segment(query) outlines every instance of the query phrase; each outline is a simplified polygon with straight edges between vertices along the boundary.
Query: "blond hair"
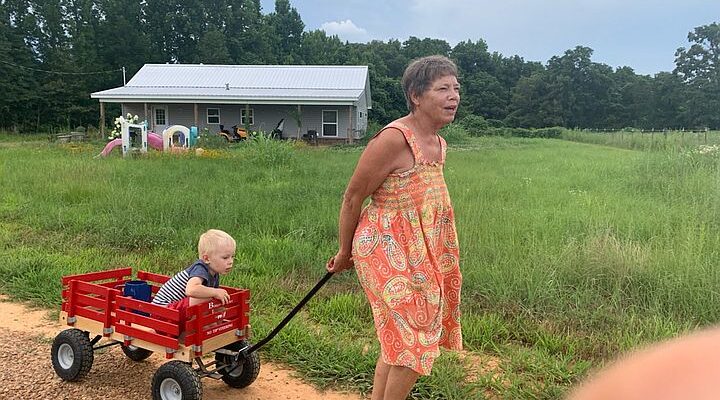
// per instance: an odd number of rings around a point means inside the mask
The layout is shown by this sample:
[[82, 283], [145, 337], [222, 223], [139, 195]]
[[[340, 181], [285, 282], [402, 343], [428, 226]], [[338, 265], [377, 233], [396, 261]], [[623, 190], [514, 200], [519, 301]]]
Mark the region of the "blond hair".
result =
[[201, 235], [198, 242], [198, 252], [200, 259], [204, 255], [213, 253], [218, 246], [222, 243], [231, 243], [234, 248], [236, 245], [234, 238], [224, 231], [216, 229], [210, 229]]

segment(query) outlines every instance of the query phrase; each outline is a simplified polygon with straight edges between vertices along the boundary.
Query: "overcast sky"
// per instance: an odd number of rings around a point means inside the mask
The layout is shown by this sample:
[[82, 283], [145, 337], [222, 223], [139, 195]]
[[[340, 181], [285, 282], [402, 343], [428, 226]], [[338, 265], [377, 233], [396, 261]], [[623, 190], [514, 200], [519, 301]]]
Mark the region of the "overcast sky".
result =
[[[403, 41], [410, 37], [444, 39], [452, 46], [461, 41], [482, 39], [487, 42], [490, 52], [496, 51], [506, 56], [518, 55], [529, 61], [539, 61], [544, 64], [551, 58], [579, 45], [592, 48], [594, 52], [592, 60], [615, 67], [630, 66], [639, 74], [654, 74], [661, 71], [671, 71], [674, 67], [674, 54], [677, 47], [688, 47], [687, 34], [696, 27], [720, 21], [720, 0], [440, 0], [290, 0], [291, 5], [297, 9], [308, 30], [322, 29], [329, 35], [336, 34], [343, 40], [354, 42], [396, 39]], [[261, 0], [264, 14], [274, 11], [274, 0]]]

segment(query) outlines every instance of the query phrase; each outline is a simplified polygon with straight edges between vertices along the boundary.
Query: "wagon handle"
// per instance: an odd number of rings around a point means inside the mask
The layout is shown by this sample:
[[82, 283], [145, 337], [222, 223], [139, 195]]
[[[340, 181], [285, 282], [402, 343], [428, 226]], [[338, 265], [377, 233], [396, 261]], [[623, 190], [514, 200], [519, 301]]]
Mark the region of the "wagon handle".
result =
[[244, 354], [250, 354], [264, 345], [274, 337], [297, 313], [316, 293], [332, 276], [334, 272], [327, 272], [325, 275], [310, 291], [277, 326], [263, 339], [250, 347]]

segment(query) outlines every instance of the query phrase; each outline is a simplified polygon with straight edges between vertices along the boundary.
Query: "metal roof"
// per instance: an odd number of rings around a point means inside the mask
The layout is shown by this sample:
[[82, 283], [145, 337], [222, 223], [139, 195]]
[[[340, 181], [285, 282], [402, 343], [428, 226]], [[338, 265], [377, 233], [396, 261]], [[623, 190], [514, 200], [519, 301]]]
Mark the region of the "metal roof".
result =
[[198, 101], [206, 103], [301, 104], [355, 104], [365, 95], [370, 109], [370, 90], [367, 66], [324, 66], [236, 65], [169, 64], [145, 64], [125, 86], [92, 93], [90, 98], [96, 98], [103, 102], [155, 102], [184, 103]]

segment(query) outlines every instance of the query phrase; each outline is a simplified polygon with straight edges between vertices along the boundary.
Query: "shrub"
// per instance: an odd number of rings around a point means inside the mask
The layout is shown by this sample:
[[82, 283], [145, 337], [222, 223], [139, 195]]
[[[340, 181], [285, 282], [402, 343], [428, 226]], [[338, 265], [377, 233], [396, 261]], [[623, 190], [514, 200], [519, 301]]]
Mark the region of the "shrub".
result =
[[504, 121], [496, 119], [488, 119], [486, 120], [489, 126], [495, 128], [501, 128], [506, 126], [506, 123], [505, 125]]
[[261, 131], [251, 132], [245, 144], [246, 153], [249, 159], [260, 165], [270, 167], [282, 167], [292, 163], [294, 159], [294, 149], [293, 144], [289, 141], [278, 140], [273, 138], [265, 132]]
[[357, 143], [362, 145], [366, 145], [373, 136], [385, 126], [377, 121], [369, 121], [367, 129], [365, 135], [360, 138]]
[[490, 126], [486, 120], [481, 116], [469, 114], [458, 121], [457, 123], [466, 129], [468, 133], [472, 136], [479, 136], [488, 135], [488, 129]]
[[458, 144], [465, 143], [469, 141], [469, 137], [468, 132], [463, 126], [457, 123], [453, 123], [446, 126], [439, 131], [439, 134], [445, 139], [448, 144]]
[[564, 128], [560, 127], [549, 127], [547, 128], [535, 129], [535, 137], [548, 138], [560, 138], [564, 131]]
[[225, 148], [229, 145], [226, 139], [215, 132], [210, 130], [204, 127], [199, 133], [197, 142], [197, 146], [206, 149], [212, 149]]

